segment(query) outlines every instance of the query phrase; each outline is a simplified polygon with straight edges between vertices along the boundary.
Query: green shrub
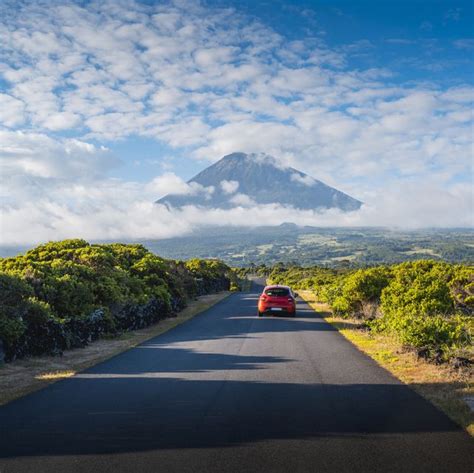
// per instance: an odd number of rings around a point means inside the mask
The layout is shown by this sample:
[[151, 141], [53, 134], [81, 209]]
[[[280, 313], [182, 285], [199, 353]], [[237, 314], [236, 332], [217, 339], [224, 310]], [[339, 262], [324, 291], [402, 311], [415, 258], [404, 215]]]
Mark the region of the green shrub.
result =
[[24, 333], [26, 329], [26, 325], [21, 318], [13, 317], [9, 314], [6, 314], [2, 307], [0, 310], [0, 339], [4, 342], [6, 351], [18, 341]]
[[26, 327], [24, 320], [30, 306], [29, 299], [33, 293], [32, 288], [18, 277], [6, 274], [0, 273], [0, 338], [5, 344], [7, 349], [18, 341], [25, 331]]
[[450, 264], [431, 261], [417, 261], [393, 266], [393, 278], [388, 286], [383, 290], [381, 298], [381, 309], [383, 317], [373, 324], [373, 329], [387, 331], [396, 334], [400, 341], [407, 346], [425, 350], [430, 355], [445, 358], [454, 350], [470, 344], [470, 322], [469, 318], [458, 313], [453, 289], [453, 281], [459, 282], [458, 271], [462, 268]]
[[381, 299], [381, 307], [385, 316], [397, 315], [401, 312], [406, 315], [414, 314], [427, 315], [448, 314], [453, 312], [454, 302], [451, 296], [448, 283], [452, 274], [452, 265], [431, 261], [418, 261], [396, 265], [393, 269], [393, 279], [388, 287], [383, 292]]
[[348, 275], [338, 287], [338, 294], [333, 298], [332, 307], [335, 314], [344, 317], [361, 317], [370, 319], [374, 318], [376, 309], [378, 305], [383, 290], [389, 283], [391, 276], [391, 271], [385, 267], [374, 267], [376, 268], [362, 269]]
[[455, 265], [453, 271], [453, 276], [448, 285], [449, 285], [450, 293], [453, 299], [456, 308], [468, 315], [474, 315], [474, 267], [471, 266]]
[[135, 329], [144, 327], [161, 319], [184, 307], [187, 300], [198, 295], [229, 288], [232, 280], [237, 281], [235, 274], [222, 262], [215, 260], [191, 260], [187, 262], [169, 261], [152, 254], [141, 245], [113, 244], [90, 244], [83, 240], [76, 239], [48, 243], [39, 246], [18, 257], [0, 259], [0, 337], [4, 342], [8, 359], [30, 354], [59, 353], [64, 349], [74, 346], [82, 346], [110, 331]]
[[16, 276], [0, 273], [0, 338], [4, 343], [4, 348], [7, 354], [7, 360], [11, 352], [15, 352], [18, 346], [21, 354], [24, 350], [24, 338], [28, 336], [28, 332], [35, 332], [36, 329], [54, 320], [49, 304], [32, 297], [32, 289], [27, 283]]
[[369, 320], [368, 325], [371, 330], [394, 333], [404, 345], [415, 349], [439, 360], [445, 360], [461, 352], [472, 355], [472, 332], [474, 321], [474, 267], [464, 265], [457, 265], [427, 260], [421, 260], [389, 266], [381, 266], [357, 270], [346, 269], [337, 270], [315, 267], [310, 268], [277, 266], [270, 273], [271, 282], [290, 285], [296, 288], [312, 289], [320, 301], [328, 303], [336, 315], [344, 317], [362, 317]]
[[428, 316], [412, 315], [387, 318], [383, 318], [372, 323], [372, 328], [376, 331], [383, 331], [395, 333], [402, 344], [408, 347], [414, 348], [423, 352], [426, 357], [438, 359], [440, 361], [448, 359], [450, 355], [461, 349], [472, 345], [472, 320], [466, 317], [458, 315], [448, 317], [440, 315]]

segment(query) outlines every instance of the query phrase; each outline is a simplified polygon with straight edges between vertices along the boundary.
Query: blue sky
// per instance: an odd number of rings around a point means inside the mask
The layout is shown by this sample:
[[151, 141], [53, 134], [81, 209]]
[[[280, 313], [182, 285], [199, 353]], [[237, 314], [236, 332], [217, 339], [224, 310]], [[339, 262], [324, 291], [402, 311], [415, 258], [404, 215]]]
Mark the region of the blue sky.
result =
[[[357, 69], [376, 68], [388, 68], [392, 74], [386, 83], [400, 84], [428, 82], [447, 87], [474, 83], [474, 11], [472, 2], [466, 1], [461, 2], [424, 0], [377, 1], [373, 0], [355, 1], [351, 0], [301, 1], [288, 2], [282, 1], [247, 1], [238, 2], [218, 1], [204, 2], [209, 6], [233, 7], [266, 25], [286, 38], [303, 41], [312, 36], [322, 39], [332, 48], [356, 47], [358, 42], [371, 42], [368, 50], [361, 43], [359, 53], [353, 54], [349, 61], [349, 67]], [[121, 143], [116, 147], [111, 143], [112, 148], [126, 163], [137, 149], [146, 158], [138, 166], [135, 159], [131, 166], [121, 170], [122, 174], [130, 172], [138, 179], [146, 180], [155, 167], [158, 156], [175, 154], [176, 160], [176, 171], [187, 180], [202, 169], [201, 163], [183, 158], [186, 154], [177, 153], [153, 141], [132, 139], [126, 144]]]
[[[474, 67], [473, 4], [467, 1], [461, 2], [422, 0], [380, 1], [339, 1], [328, 0], [324, 1], [298, 1], [294, 2], [276, 1], [261, 2], [249, 1], [230, 2], [226, 1], [203, 2], [209, 6], [232, 7], [256, 19], [288, 39], [303, 41], [309, 37], [314, 36], [334, 48], [360, 48], [359, 52], [350, 56], [349, 67], [356, 69], [387, 68], [393, 73], [387, 83], [398, 84], [428, 82], [447, 87], [472, 83]], [[202, 163], [185, 159], [186, 154], [178, 153], [152, 140], [142, 140], [134, 138], [127, 143], [109, 144], [115, 153], [130, 165], [118, 171], [118, 176], [130, 173], [140, 180], [146, 180], [151, 172], [155, 172], [158, 159], [164, 155], [174, 155], [176, 172], [187, 180], [202, 169]], [[138, 151], [144, 158], [138, 164], [136, 159], [128, 159]]]
[[[4, 1], [0, 8], [0, 131], [2, 176], [7, 184], [2, 191], [2, 242], [33, 242], [70, 235], [94, 238], [151, 238], [186, 233], [198, 223], [246, 224], [279, 215], [296, 217], [297, 223], [323, 225], [473, 226], [472, 114], [474, 63], [473, 7], [470, 1], [238, 1], [108, 1]], [[293, 166], [366, 202], [361, 211], [348, 215], [331, 212], [296, 213], [289, 209], [246, 207], [224, 213], [193, 210], [171, 212], [152, 203], [166, 192], [194, 193], [185, 181], [215, 160], [234, 150], [274, 155], [285, 166]]]

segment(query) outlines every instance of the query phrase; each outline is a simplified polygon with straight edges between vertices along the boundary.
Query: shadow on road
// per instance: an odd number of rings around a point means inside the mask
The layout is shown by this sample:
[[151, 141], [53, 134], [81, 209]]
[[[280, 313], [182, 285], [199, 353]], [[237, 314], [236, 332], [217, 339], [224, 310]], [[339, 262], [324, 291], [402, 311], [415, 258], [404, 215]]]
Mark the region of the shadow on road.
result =
[[104, 363], [84, 372], [96, 375], [105, 374], [111, 375], [116, 374], [165, 373], [177, 373], [182, 372], [191, 373], [239, 370], [254, 370], [263, 369], [265, 365], [291, 361], [285, 357], [267, 356], [257, 356], [235, 355], [216, 353], [203, 353], [192, 349], [164, 347], [159, 344], [147, 343], [141, 345], [121, 359], [120, 362]]
[[[71, 379], [61, 385], [60, 398], [50, 391], [48, 400], [40, 395], [36, 406], [11, 404], [2, 411], [2, 437], [9, 440], [0, 446], [1, 457], [113, 453], [174, 448], [220, 447], [269, 439], [306, 439], [324, 436], [358, 436], [368, 434], [434, 433], [438, 432], [462, 434], [456, 426], [432, 406], [403, 385], [315, 385], [226, 381], [187, 381], [171, 378], [156, 379], [142, 377], [133, 379], [109, 378]], [[217, 402], [209, 405], [209, 398]]]

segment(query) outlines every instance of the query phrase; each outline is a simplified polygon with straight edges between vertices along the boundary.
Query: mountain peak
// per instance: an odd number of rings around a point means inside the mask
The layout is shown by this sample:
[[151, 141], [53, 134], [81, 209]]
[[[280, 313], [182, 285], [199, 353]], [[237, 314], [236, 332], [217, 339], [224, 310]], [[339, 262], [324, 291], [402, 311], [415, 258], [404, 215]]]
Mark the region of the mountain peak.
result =
[[218, 161], [199, 173], [188, 182], [192, 187], [192, 194], [182, 195], [174, 195], [170, 194], [156, 201], [173, 207], [181, 207], [185, 205], [196, 205], [213, 208], [230, 208], [240, 206], [246, 207], [261, 204], [273, 204], [293, 207], [299, 209], [320, 209], [337, 208], [345, 211], [356, 210], [361, 206], [361, 202], [345, 194], [298, 170], [281, 165], [274, 157], [263, 153], [251, 153], [235, 152], [225, 156]]
[[250, 155], [246, 153], [240, 152], [233, 152], [221, 158], [221, 160], [234, 160], [247, 159]]
[[263, 153], [251, 153], [237, 152], [233, 152], [233, 153], [226, 155], [214, 164], [216, 164], [221, 161], [232, 162], [238, 165], [247, 162], [247, 164], [266, 164], [273, 165], [279, 167], [279, 163], [273, 156]]

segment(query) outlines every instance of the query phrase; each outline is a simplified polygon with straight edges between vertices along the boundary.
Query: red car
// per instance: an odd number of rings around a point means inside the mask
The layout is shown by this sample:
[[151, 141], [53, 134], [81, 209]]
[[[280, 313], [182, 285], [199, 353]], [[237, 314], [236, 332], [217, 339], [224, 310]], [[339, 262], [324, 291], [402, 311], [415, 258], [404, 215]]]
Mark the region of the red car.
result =
[[265, 286], [259, 298], [258, 305], [258, 316], [260, 317], [267, 313], [277, 314], [282, 313], [286, 315], [294, 317], [296, 314], [296, 302], [295, 300], [298, 294], [292, 292], [291, 288], [287, 286], [275, 285]]

